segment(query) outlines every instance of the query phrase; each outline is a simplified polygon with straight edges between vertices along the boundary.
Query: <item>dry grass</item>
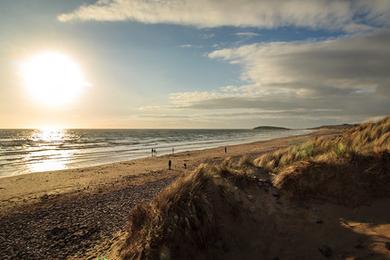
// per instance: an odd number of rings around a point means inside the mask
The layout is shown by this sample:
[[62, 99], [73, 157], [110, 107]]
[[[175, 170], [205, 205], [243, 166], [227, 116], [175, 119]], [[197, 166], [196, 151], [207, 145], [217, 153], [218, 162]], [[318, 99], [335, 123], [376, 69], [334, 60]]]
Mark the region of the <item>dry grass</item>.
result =
[[369, 155], [374, 153], [378, 153], [386, 151], [390, 152], [390, 116], [376, 123], [366, 123], [345, 131], [343, 134], [333, 137], [318, 137], [299, 145], [296, 145], [270, 153], [265, 154], [254, 160], [253, 164], [266, 170], [276, 172], [283, 167], [298, 161], [307, 160], [321, 162], [328, 162], [336, 160], [340, 158], [353, 157], [355, 154], [360, 155]]
[[141, 205], [135, 208], [130, 215], [128, 228], [129, 234], [120, 254], [125, 259], [192, 259], [205, 257], [214, 254], [218, 255], [222, 249], [215, 245], [220, 239], [220, 234], [216, 222], [219, 215], [225, 212], [225, 216], [238, 216], [243, 208], [236, 200], [237, 196], [237, 188], [251, 185], [255, 181], [237, 172], [232, 172], [225, 167], [218, 168], [201, 165], [195, 172], [179, 179], [157, 197], [151, 204]]
[[390, 196], [390, 188], [388, 184], [390, 183], [390, 153], [386, 152], [382, 152], [367, 156], [361, 155], [355, 155], [354, 157], [340, 158], [333, 161], [300, 161], [293, 164], [280, 170], [273, 180], [275, 186], [286, 193], [294, 199], [302, 200], [315, 199], [320, 199], [350, 206], [353, 206], [368, 202], [375, 198], [381, 197]]
[[[206, 183], [210, 181], [210, 175], [202, 165], [199, 169], [190, 175], [180, 179], [173, 184], [156, 198], [153, 203], [139, 206], [132, 211], [129, 221], [129, 235], [126, 242], [126, 247], [122, 250], [121, 255], [126, 259], [171, 259], [171, 247], [164, 244], [164, 241], [168, 241], [172, 244], [180, 245], [182, 240], [194, 242], [194, 248], [201, 248], [206, 246], [207, 242], [204, 238], [210, 236], [213, 232], [212, 227], [214, 226], [212, 213], [212, 206], [204, 195], [204, 190]], [[196, 229], [196, 233], [191, 231]], [[191, 236], [187, 235], [191, 232]]]
[[225, 236], [226, 232], [220, 229], [221, 225], [235, 227], [230, 223], [251, 211], [245, 205], [245, 201], [249, 201], [244, 191], [254, 187], [258, 189], [258, 179], [249, 177], [241, 172], [230, 169], [225, 166], [217, 167], [201, 165], [196, 171], [189, 175], [180, 178], [156, 198], [152, 203], [138, 206], [131, 212], [128, 229], [128, 236], [119, 253], [123, 259], [192, 259], [217, 258], [225, 252], [221, 241], [228, 241], [231, 236]]
[[320, 137], [298, 145], [266, 154], [254, 160], [255, 165], [275, 174], [273, 181], [274, 185], [295, 199], [305, 200], [310, 199], [323, 199], [334, 202], [349, 205], [355, 205], [369, 201], [373, 198], [390, 195], [390, 191], [387, 184], [390, 183], [390, 164], [389, 160], [390, 144], [390, 118], [388, 117], [376, 123], [366, 123], [345, 131], [341, 134], [332, 138]]

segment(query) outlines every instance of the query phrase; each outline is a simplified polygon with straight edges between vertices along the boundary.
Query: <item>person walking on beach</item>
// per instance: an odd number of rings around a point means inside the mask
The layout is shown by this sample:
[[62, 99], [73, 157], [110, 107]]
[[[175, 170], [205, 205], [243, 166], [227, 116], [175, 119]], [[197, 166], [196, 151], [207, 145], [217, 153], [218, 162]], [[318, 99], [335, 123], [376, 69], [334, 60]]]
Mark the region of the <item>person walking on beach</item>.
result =
[[184, 163], [184, 169], [187, 169], [187, 165], [188, 164]]
[[170, 159], [168, 162], [168, 166], [169, 170], [171, 170], [172, 162]]
[[226, 145], [224, 149], [225, 153], [227, 153], [227, 149]]

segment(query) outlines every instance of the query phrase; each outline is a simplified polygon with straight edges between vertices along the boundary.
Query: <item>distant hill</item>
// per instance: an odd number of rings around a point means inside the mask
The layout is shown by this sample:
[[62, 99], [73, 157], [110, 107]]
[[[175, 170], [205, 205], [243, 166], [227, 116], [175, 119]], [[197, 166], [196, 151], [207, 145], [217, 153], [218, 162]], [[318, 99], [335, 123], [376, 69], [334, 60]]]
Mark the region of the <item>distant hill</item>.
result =
[[292, 130], [289, 128], [282, 127], [270, 126], [259, 126], [252, 129], [255, 130], [270, 130], [268, 131], [277, 130]]
[[320, 129], [345, 129], [357, 126], [357, 124], [343, 124], [339, 125], [324, 125], [316, 127], [308, 128], [307, 129], [315, 130]]

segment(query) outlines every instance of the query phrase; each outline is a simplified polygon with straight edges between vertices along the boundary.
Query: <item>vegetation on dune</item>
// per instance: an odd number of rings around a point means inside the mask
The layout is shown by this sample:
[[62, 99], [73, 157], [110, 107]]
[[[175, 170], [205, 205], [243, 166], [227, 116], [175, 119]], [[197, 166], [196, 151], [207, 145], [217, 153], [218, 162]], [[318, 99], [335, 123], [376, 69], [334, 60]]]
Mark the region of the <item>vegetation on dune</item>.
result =
[[[186, 238], [195, 243], [193, 247], [204, 247], [207, 242], [202, 237], [209, 237], [213, 232], [208, 228], [214, 225], [213, 219], [210, 213], [210, 204], [203, 194], [202, 190], [205, 184], [209, 179], [209, 175], [201, 168], [195, 172], [188, 176], [177, 181], [155, 199], [153, 203], [136, 207], [130, 216], [129, 225], [129, 235], [126, 242], [128, 246], [122, 250], [121, 255], [125, 258], [170, 259], [170, 249], [163, 242], [168, 239], [173, 244], [180, 245], [182, 239]], [[186, 229], [196, 229], [196, 233], [192, 232], [191, 236], [188, 239]]]
[[202, 165], [196, 171], [189, 175], [181, 178], [158, 196], [152, 203], [138, 206], [131, 212], [128, 228], [129, 234], [120, 252], [121, 257], [125, 259], [196, 259], [208, 257], [212, 254], [217, 256], [223, 253], [223, 247], [221, 243], [223, 234], [218, 227], [223, 220], [220, 219], [226, 216], [236, 218], [247, 211], [240, 194], [241, 190], [237, 187], [241, 188], [257, 184], [256, 180], [245, 177], [238, 172], [232, 172], [223, 167], [219, 168]]
[[390, 195], [390, 189], [387, 184], [390, 183], [390, 118], [388, 117], [376, 123], [366, 123], [345, 131], [341, 135], [330, 137], [318, 137], [301, 144], [265, 154], [254, 160], [254, 165], [274, 174], [273, 181], [274, 185], [291, 196], [298, 199], [324, 199], [343, 204], [359, 204], [376, 197]]
[[390, 152], [390, 116], [376, 123], [366, 123], [345, 131], [341, 134], [333, 137], [321, 136], [308, 141], [302, 144], [292, 146], [269, 153], [267, 153], [254, 160], [254, 165], [270, 171], [276, 172], [282, 168], [295, 162], [306, 160], [321, 162], [330, 162], [342, 158], [352, 158], [356, 155], [369, 155], [375, 153], [386, 152]]
[[273, 184], [279, 189], [285, 192], [295, 199], [303, 200], [314, 199], [320, 199], [350, 206], [358, 205], [372, 200], [378, 197], [390, 196], [390, 188], [388, 184], [390, 183], [390, 153], [386, 152], [380, 152], [367, 156], [358, 154], [351, 157], [333, 159], [332, 161], [326, 160], [311, 161], [307, 160], [300, 161], [293, 164], [280, 170], [273, 179]]

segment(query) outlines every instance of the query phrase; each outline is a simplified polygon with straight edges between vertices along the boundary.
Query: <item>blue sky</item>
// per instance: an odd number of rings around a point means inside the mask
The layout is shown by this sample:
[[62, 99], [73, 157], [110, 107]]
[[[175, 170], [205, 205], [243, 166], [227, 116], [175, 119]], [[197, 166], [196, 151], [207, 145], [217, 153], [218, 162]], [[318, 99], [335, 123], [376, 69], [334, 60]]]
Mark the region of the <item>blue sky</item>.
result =
[[[0, 87], [0, 127], [35, 127], [54, 125], [67, 127], [174, 128], [246, 128], [264, 124], [303, 127], [322, 124], [359, 121], [389, 114], [389, 78], [385, 72], [389, 57], [389, 1], [317, 1], [281, 1], [277, 4], [266, 1], [228, 1], [202, 0], [196, 5], [189, 1], [162, 1], [122, 0], [104, 1], [6, 0], [0, 2], [0, 75], [2, 79]], [[92, 86], [75, 101], [65, 107], [48, 108], [31, 100], [25, 95], [15, 68], [17, 63], [30, 55], [44, 50], [53, 50], [67, 54], [79, 63]]]

